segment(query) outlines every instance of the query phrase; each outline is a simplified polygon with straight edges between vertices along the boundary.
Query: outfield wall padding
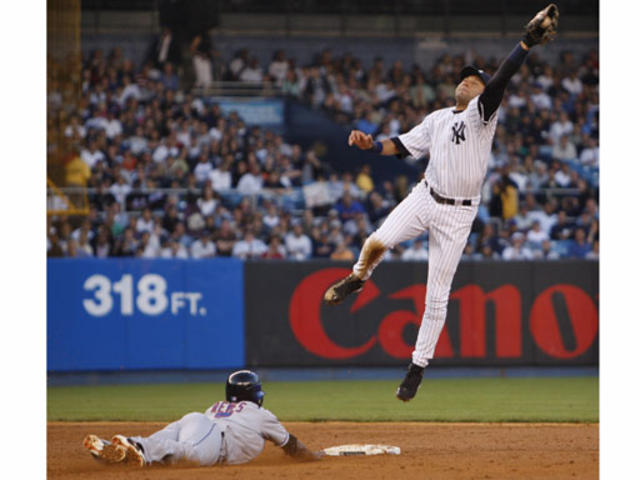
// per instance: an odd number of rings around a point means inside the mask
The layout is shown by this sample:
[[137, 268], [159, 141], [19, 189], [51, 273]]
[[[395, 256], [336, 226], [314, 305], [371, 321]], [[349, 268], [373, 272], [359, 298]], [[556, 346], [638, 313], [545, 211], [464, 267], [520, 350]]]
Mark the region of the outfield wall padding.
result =
[[[220, 370], [244, 367], [371, 366], [403, 366], [409, 360], [424, 307], [427, 265], [423, 263], [383, 262], [360, 294], [333, 308], [322, 304], [323, 291], [334, 281], [350, 272], [347, 264], [325, 261], [294, 262], [280, 261], [242, 261], [231, 259], [185, 260], [101, 259], [49, 259], [47, 263], [47, 369], [52, 372], [155, 370]], [[598, 365], [598, 262], [585, 261], [562, 261], [554, 262], [462, 262], [453, 282], [446, 325], [436, 349], [433, 365], [506, 366]]]

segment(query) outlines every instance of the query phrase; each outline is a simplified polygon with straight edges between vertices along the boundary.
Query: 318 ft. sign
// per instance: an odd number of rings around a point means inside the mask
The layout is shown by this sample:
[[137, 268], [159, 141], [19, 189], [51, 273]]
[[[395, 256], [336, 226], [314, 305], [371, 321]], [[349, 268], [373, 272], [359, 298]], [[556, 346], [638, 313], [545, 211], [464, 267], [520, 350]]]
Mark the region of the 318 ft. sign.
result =
[[113, 282], [107, 277], [98, 273], [87, 278], [83, 286], [84, 290], [92, 293], [92, 298], [85, 298], [82, 303], [87, 313], [93, 316], [105, 316], [113, 311], [116, 297], [120, 299], [120, 314], [128, 316], [134, 314], [135, 309], [146, 315], [159, 315], [164, 313], [169, 309], [171, 314], [176, 315], [185, 309], [191, 316], [206, 315], [206, 308], [200, 305], [203, 295], [199, 292], [167, 292], [168, 286], [165, 278], [157, 274], [145, 274], [138, 280], [134, 290], [134, 280], [132, 274], [124, 274], [119, 281]]

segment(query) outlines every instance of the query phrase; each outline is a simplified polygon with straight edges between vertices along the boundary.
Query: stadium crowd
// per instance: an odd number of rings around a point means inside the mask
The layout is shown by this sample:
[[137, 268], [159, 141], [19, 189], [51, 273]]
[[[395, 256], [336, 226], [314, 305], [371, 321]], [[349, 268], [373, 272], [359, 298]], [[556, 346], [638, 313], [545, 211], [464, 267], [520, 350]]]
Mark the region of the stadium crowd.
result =
[[[234, 111], [225, 116], [218, 105], [191, 90], [170, 60], [153, 58], [137, 68], [117, 47], [108, 56], [98, 49], [86, 59], [82, 72], [81, 107], [70, 113], [64, 134], [75, 148], [66, 165], [66, 187], [89, 187], [90, 213], [79, 225], [62, 215], [48, 218], [48, 255], [76, 257], [132, 256], [150, 258], [198, 258], [228, 256], [243, 258], [291, 259], [324, 258], [353, 261], [365, 240], [418, 179], [397, 178], [375, 183], [369, 165], [356, 172], [335, 173], [313, 148], [306, 151], [270, 130], [248, 126]], [[593, 50], [580, 60], [565, 52], [554, 65], [543, 61], [533, 52], [509, 86], [502, 105], [481, 207], [462, 259], [518, 259], [599, 258], [598, 209], [598, 53]], [[497, 59], [444, 55], [427, 71], [395, 62], [386, 70], [384, 59], [377, 59], [369, 69], [349, 54], [334, 59], [330, 50], [322, 51], [311, 65], [300, 67], [279, 50], [265, 68], [245, 50], [238, 51], [226, 64], [210, 45], [194, 42], [195, 87], [207, 87], [213, 80], [226, 79], [262, 85], [328, 112], [337, 122], [373, 135], [378, 140], [398, 135], [420, 122], [429, 111], [452, 105], [456, 76], [464, 64], [472, 62], [492, 73], [497, 67]], [[388, 252], [388, 257], [408, 260], [429, 258], [424, 236]], [[328, 194], [327, 206], [310, 208], [295, 193], [320, 184]], [[425, 159], [406, 159], [423, 169]], [[55, 108], [56, 98], [49, 97], [49, 107]]]

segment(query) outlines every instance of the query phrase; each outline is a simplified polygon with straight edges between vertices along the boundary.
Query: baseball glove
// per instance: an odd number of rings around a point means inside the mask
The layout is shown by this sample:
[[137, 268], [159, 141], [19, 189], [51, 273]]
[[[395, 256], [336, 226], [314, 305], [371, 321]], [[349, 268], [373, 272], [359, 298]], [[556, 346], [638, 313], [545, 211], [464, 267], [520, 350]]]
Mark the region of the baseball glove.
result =
[[557, 31], [559, 15], [558, 7], [552, 3], [536, 14], [528, 23], [525, 27], [525, 33], [522, 39], [525, 44], [529, 47], [539, 44], [543, 44], [553, 39]]

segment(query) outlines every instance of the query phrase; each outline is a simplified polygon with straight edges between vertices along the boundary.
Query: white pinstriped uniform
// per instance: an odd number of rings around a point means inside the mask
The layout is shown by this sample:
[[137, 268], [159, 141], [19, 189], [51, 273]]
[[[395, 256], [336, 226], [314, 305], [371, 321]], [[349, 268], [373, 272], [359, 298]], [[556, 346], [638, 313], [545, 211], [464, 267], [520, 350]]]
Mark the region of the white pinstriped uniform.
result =
[[[446, 318], [447, 307], [452, 281], [470, 232], [471, 226], [477, 212], [482, 184], [485, 178], [492, 143], [497, 121], [497, 112], [487, 121], [483, 120], [478, 108], [478, 97], [474, 97], [463, 112], [454, 113], [455, 108], [445, 108], [431, 113], [418, 125], [398, 138], [413, 157], [419, 158], [430, 151], [430, 159], [425, 174], [426, 182], [420, 181], [405, 199], [397, 205], [380, 227], [371, 236], [388, 248], [415, 237], [429, 229], [429, 252], [427, 290], [425, 310], [412, 357], [413, 364], [425, 367], [433, 356], [435, 348]], [[377, 264], [373, 263], [367, 271], [362, 254], [352, 270], [355, 274], [365, 280], [369, 278]], [[456, 205], [439, 204], [429, 192], [432, 187], [440, 196], [457, 200]], [[472, 205], [464, 206], [459, 203], [464, 199], [472, 199]]]

